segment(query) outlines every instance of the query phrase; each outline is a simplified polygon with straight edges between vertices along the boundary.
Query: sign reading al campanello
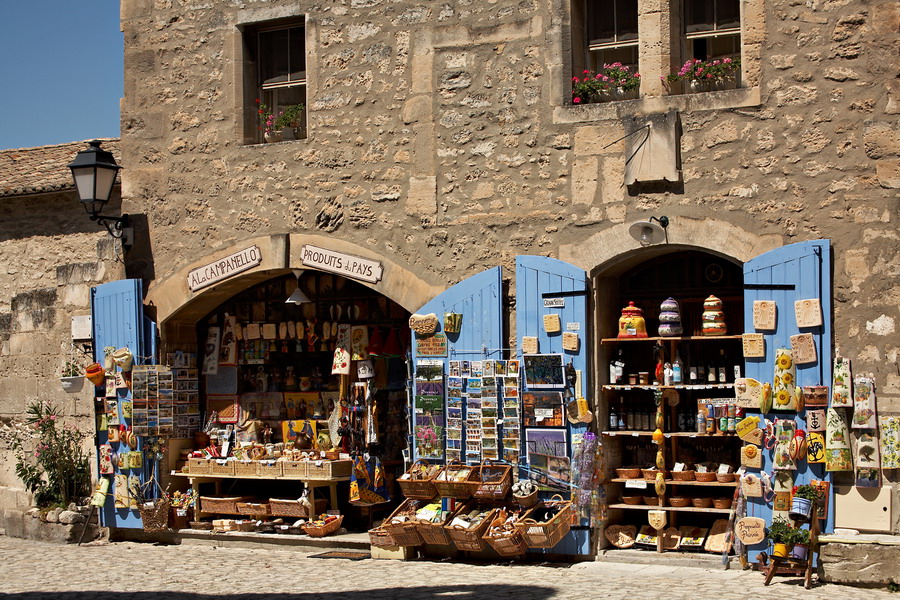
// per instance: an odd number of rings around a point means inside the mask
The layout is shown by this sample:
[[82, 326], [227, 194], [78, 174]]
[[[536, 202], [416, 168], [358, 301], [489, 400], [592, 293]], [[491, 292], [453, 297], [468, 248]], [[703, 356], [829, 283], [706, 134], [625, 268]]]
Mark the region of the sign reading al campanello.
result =
[[263, 259], [259, 247], [254, 246], [241, 250], [223, 258], [193, 270], [188, 273], [188, 287], [193, 292], [209, 286], [259, 265]]

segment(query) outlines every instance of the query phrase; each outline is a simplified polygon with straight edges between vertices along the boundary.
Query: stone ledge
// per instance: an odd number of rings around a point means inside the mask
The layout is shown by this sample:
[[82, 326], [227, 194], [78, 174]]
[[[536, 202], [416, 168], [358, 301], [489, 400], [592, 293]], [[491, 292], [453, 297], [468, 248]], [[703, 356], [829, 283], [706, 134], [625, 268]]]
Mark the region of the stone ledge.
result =
[[88, 542], [97, 538], [101, 532], [94, 517], [89, 524], [79, 523], [66, 525], [58, 523], [51, 523], [45, 522], [23, 511], [15, 510], [5, 510], [2, 514], [2, 519], [0, 523], [6, 536], [59, 544], [72, 543], [77, 543], [81, 537], [83, 527], [89, 528], [84, 537], [84, 541]]
[[[890, 544], [879, 541], [847, 540], [843, 536], [840, 542], [829, 541], [821, 546], [819, 556], [819, 569], [822, 580], [831, 583], [858, 585], [877, 585], [900, 584], [900, 544]], [[823, 536], [822, 543], [836, 536]], [[895, 536], [876, 536], [880, 537], [897, 537]]]

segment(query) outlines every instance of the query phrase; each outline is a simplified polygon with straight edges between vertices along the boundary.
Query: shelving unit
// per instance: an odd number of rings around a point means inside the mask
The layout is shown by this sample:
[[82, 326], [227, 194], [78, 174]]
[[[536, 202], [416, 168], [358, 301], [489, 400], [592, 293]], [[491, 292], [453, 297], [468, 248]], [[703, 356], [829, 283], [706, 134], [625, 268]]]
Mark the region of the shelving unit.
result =
[[621, 503], [608, 505], [610, 509], [620, 509], [643, 510], [647, 511], [652, 510], [661, 510], [671, 512], [711, 513], [722, 514], [729, 514], [731, 509], [702, 508], [690, 507], [653, 506], [647, 505], [632, 505]]

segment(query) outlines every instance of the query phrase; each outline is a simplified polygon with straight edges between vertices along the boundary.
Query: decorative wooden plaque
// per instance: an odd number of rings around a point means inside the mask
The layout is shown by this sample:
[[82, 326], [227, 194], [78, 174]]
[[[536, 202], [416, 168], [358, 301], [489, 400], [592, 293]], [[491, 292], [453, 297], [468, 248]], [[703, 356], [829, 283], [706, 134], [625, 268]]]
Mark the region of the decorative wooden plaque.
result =
[[776, 302], [767, 300], [758, 300], [753, 302], [753, 320], [754, 328], [758, 330], [776, 330]]
[[730, 549], [731, 543], [726, 541], [728, 537], [727, 533], [729, 528], [727, 519], [718, 519], [713, 524], [709, 533], [704, 547], [705, 551], [713, 553], [720, 554], [726, 551], [726, 549]]
[[579, 348], [579, 335], [574, 332], [563, 332], [562, 337], [562, 344], [563, 350], [577, 352]]
[[763, 334], [755, 333], [743, 333], [742, 338], [743, 356], [746, 358], [760, 358], [765, 357], [765, 343]]
[[632, 525], [625, 526], [619, 525], [611, 525], [606, 528], [604, 534], [607, 539], [614, 546], [618, 548], [631, 548], [634, 544], [637, 531], [636, 526]]
[[765, 532], [766, 522], [764, 519], [756, 517], [743, 517], [736, 522], [735, 529], [735, 533], [740, 541], [746, 545], [752, 545], [762, 542], [766, 537], [766, 530]]
[[539, 350], [538, 337], [528, 336], [523, 336], [522, 341], [522, 354], [537, 354]]
[[419, 335], [430, 335], [436, 331], [438, 323], [437, 315], [433, 313], [430, 313], [425, 315], [419, 314], [414, 314], [409, 317], [409, 327]]
[[543, 319], [544, 329], [546, 333], [557, 333], [561, 331], [561, 323], [560, 318], [558, 314], [544, 314]]
[[817, 354], [812, 334], [808, 333], [790, 336], [793, 357], [795, 364], [804, 364], [815, 363], [817, 360]]
[[800, 328], [821, 326], [823, 324], [821, 308], [819, 299], [805, 299], [795, 301], [795, 315], [797, 324]]

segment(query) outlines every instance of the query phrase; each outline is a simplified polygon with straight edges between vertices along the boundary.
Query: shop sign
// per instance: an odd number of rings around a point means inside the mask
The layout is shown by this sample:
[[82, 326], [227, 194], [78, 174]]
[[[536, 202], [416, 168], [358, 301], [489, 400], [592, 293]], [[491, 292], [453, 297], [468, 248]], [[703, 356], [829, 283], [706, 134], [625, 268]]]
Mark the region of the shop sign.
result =
[[188, 287], [193, 292], [209, 286], [259, 265], [262, 261], [262, 256], [259, 247], [254, 246], [241, 250], [221, 259], [191, 271], [188, 275]]
[[436, 334], [426, 338], [416, 338], [416, 353], [417, 357], [447, 357], [447, 339], [445, 334]]
[[381, 280], [383, 272], [382, 263], [309, 245], [304, 245], [301, 250], [301, 260], [303, 265], [370, 283], [377, 283]]
[[566, 303], [565, 302], [565, 298], [543, 298], [543, 304], [544, 308], [564, 308]]

